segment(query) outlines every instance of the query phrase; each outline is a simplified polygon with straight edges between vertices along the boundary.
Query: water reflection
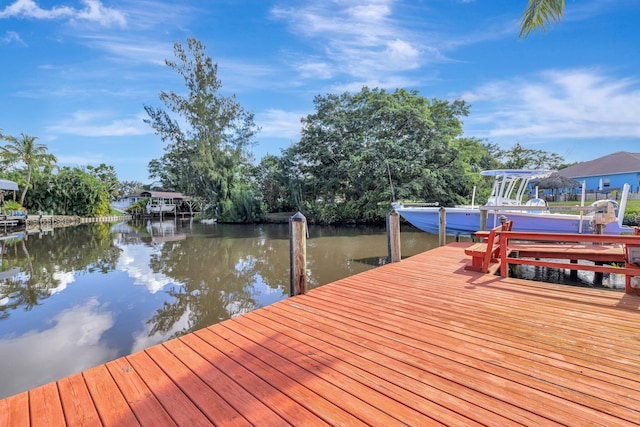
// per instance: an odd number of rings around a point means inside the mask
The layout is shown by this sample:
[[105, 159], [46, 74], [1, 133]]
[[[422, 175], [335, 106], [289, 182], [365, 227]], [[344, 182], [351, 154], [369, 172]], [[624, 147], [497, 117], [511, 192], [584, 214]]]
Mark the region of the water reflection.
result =
[[[4, 397], [71, 374], [186, 333], [247, 312], [287, 297], [289, 288], [289, 254], [288, 225], [204, 225], [169, 221], [159, 222], [143, 221], [117, 224], [91, 224], [65, 229], [55, 229], [55, 233], [6, 238], [0, 240], [0, 354], [0, 397]], [[347, 229], [310, 226], [308, 245], [309, 288], [315, 287], [369, 269], [386, 261], [387, 244], [384, 229], [352, 228]], [[409, 255], [425, 251], [436, 245], [435, 237], [417, 231], [406, 231], [402, 233], [402, 254]]]

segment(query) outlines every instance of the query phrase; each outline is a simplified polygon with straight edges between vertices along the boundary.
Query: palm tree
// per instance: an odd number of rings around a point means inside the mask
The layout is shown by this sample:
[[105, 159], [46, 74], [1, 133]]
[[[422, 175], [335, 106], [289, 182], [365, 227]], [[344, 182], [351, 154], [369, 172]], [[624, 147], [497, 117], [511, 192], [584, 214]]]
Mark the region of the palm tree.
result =
[[23, 205], [26, 194], [30, 184], [33, 173], [39, 168], [43, 166], [51, 166], [58, 160], [54, 155], [49, 153], [46, 145], [36, 143], [37, 137], [26, 135], [22, 133], [20, 139], [12, 136], [1, 135], [7, 142], [6, 146], [0, 147], [0, 158], [13, 165], [22, 163], [26, 168], [26, 183], [20, 199], [20, 204]]
[[523, 15], [519, 37], [527, 37], [530, 33], [540, 29], [546, 31], [545, 24], [558, 23], [562, 16], [565, 4], [565, 0], [529, 0], [528, 5]]

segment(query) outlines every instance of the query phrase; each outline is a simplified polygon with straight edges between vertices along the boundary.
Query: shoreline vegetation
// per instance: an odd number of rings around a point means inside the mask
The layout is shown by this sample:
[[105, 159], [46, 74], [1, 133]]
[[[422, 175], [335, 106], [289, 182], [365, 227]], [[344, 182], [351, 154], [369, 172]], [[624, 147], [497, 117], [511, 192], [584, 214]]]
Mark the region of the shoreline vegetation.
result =
[[[25, 228], [29, 229], [40, 228], [45, 228], [52, 225], [53, 228], [73, 226], [88, 223], [124, 221], [134, 219], [135, 216], [130, 214], [114, 214], [105, 216], [93, 217], [85, 217], [73, 215], [29, 215], [26, 220], [25, 224]], [[627, 225], [637, 225], [637, 219], [640, 215], [640, 200], [628, 200], [625, 215], [625, 219], [624, 223]], [[257, 223], [278, 224], [287, 224], [296, 211], [288, 211], [286, 212], [276, 212], [266, 214], [263, 220]], [[339, 225], [350, 226], [360, 222], [354, 221], [342, 221], [332, 225]], [[573, 203], [563, 202], [552, 202], [549, 204], [563, 206], [569, 206]], [[380, 224], [385, 224], [381, 221]]]

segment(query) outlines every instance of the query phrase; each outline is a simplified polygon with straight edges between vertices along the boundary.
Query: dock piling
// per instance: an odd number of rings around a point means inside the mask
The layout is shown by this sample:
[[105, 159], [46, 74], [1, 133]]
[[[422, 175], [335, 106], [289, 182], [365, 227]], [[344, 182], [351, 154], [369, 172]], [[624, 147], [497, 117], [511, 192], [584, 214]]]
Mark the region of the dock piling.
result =
[[397, 212], [393, 211], [387, 215], [386, 227], [387, 225], [387, 237], [388, 245], [389, 261], [393, 263], [401, 261], [401, 251], [400, 228], [400, 216]]
[[290, 218], [289, 227], [290, 249], [290, 296], [294, 296], [306, 293], [306, 218], [302, 213], [298, 212]]
[[482, 231], [486, 231], [487, 229], [488, 210], [486, 209], [481, 209], [480, 212], [480, 230]]
[[439, 210], [439, 246], [443, 246], [446, 245], [446, 210], [444, 207], [440, 207]]

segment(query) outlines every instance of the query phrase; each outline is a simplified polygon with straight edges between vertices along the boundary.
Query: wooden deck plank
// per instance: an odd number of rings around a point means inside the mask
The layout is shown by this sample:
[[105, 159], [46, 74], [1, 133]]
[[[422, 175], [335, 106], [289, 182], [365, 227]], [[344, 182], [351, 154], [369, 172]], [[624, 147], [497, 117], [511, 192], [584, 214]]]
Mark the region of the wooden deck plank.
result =
[[102, 426], [97, 410], [92, 400], [88, 389], [81, 374], [76, 374], [58, 381], [58, 387], [67, 425], [88, 427], [93, 426]]
[[[482, 366], [488, 356], [491, 363], [498, 364], [506, 370], [502, 373], [514, 375], [521, 374], [529, 379], [533, 378], [541, 380], [537, 387], [550, 393], [555, 391], [548, 385], [553, 384], [561, 391], [571, 388], [582, 398], [589, 396], [594, 397], [593, 404], [597, 407], [601, 399], [607, 399], [611, 405], [616, 403], [623, 407], [633, 407], [636, 402], [630, 395], [636, 395], [638, 391], [637, 384], [630, 389], [621, 388], [618, 384], [607, 380], [603, 381], [587, 377], [583, 372], [576, 372], [556, 370], [546, 364], [535, 363], [524, 358], [513, 359], [494, 350], [488, 349], [490, 342], [470, 342], [463, 336], [453, 336], [445, 329], [437, 329], [425, 327], [418, 322], [403, 319], [402, 327], [396, 326], [393, 316], [384, 315], [383, 311], [377, 310], [369, 316], [361, 310], [354, 313], [346, 304], [339, 307], [324, 307], [323, 314], [330, 310], [336, 310], [337, 318], [353, 320], [360, 323], [359, 330], [364, 330], [367, 326], [376, 325], [371, 331], [379, 329], [382, 324], [383, 331], [403, 336], [405, 329], [411, 329], [411, 334], [418, 337], [425, 336], [429, 341], [438, 343], [436, 347], [429, 347], [424, 349], [444, 356], [449, 360], [457, 360], [471, 367], [486, 370], [486, 366]], [[393, 339], [405, 341], [415, 347], [420, 347], [423, 343], [402, 337]], [[527, 387], [535, 386], [535, 382], [527, 381]], [[569, 398], [569, 395], [557, 395], [557, 397]], [[314, 298], [314, 304], [318, 304], [318, 298]], [[632, 410], [632, 417], [636, 417], [636, 412]], [[454, 352], [445, 349], [456, 349]], [[580, 404], [585, 404], [583, 399]]]
[[[473, 299], [465, 298], [471, 302], [466, 303], [462, 302], [461, 304], [467, 304], [460, 307], [454, 307], [454, 309], [461, 318], [461, 322], [467, 315], [471, 325], [480, 324], [482, 328], [489, 327], [494, 327], [491, 323], [490, 316], [486, 316], [486, 312], [480, 313], [474, 312], [475, 308], [472, 300], [476, 298], [475, 294]], [[507, 331], [513, 334], [514, 332], [520, 335], [526, 332], [525, 334], [536, 333], [539, 328], [536, 322], [529, 322], [530, 326], [528, 330], [523, 332], [512, 328], [506, 328]], [[438, 296], [433, 297], [433, 303], [421, 300], [423, 294], [415, 298], [416, 300], [428, 305], [432, 309], [437, 306], [438, 301], [442, 299]], [[625, 342], [621, 340], [620, 345], [629, 346], [629, 344], [638, 340], [630, 339]], [[568, 341], [567, 346], [572, 347], [574, 343], [572, 335], [567, 336]], [[547, 334], [552, 338], [556, 335], [560, 336], [563, 334], [556, 334], [554, 330], [552, 330]], [[535, 319], [538, 314], [535, 310], [531, 312], [530, 319]], [[607, 324], [603, 326], [604, 329], [611, 328], [615, 331], [615, 325]], [[552, 311], [550, 313], [551, 318], [557, 317], [557, 314]], [[550, 346], [557, 345], [557, 340], [555, 343], [552, 339], [549, 343]], [[582, 327], [580, 328], [574, 328], [574, 331], [579, 331], [587, 328]], [[630, 365], [631, 372], [638, 372], [634, 367]], [[624, 347], [618, 347], [618, 351], [624, 352], [625, 351]], [[585, 322], [581, 321], [577, 324], [581, 325]], [[558, 306], [557, 308], [560, 310], [564, 307]], [[451, 299], [448, 299], [448, 304], [451, 303]], [[521, 327], [525, 327], [525, 325], [521, 323]], [[502, 316], [498, 313], [498, 318]], [[544, 335], [540, 335], [541, 340]], [[620, 298], [620, 294], [618, 293], [618, 298]], [[629, 338], [634, 337], [631, 334]], [[633, 357], [633, 351], [630, 357]], [[622, 297], [626, 299], [630, 297]], [[597, 363], [595, 359], [593, 363]], [[619, 368], [618, 364], [615, 368]], [[555, 340], [559, 339], [557, 336]], [[586, 342], [588, 346], [590, 343]], [[528, 300], [528, 296], [525, 300]], [[502, 313], [503, 315], [508, 313]]]
[[[264, 380], [235, 360], [234, 354], [224, 354], [218, 351], [203, 340], [193, 334], [190, 334], [168, 344], [172, 345], [171, 349], [184, 363], [189, 365], [204, 381], [213, 386], [217, 383], [217, 378], [210, 374], [204, 375], [200, 373], [214, 367], [220, 372], [231, 378], [239, 385], [259, 399], [277, 413], [291, 425], [302, 419], [309, 420], [305, 423], [310, 426], [327, 426], [328, 424], [316, 417], [313, 413], [285, 394], [281, 392], [270, 383]], [[193, 352], [189, 354], [181, 348], [177, 348], [176, 342], [182, 343]]]
[[[549, 305], [545, 299], [537, 301], [531, 297], [526, 298], [524, 302], [518, 294], [508, 298], [502, 293], [499, 300], [491, 295], [483, 296], [482, 292], [474, 292], [474, 298], [449, 299], [449, 303], [461, 312], [455, 316], [470, 317], [473, 322], [483, 322], [489, 326], [494, 325], [499, 329], [509, 331], [511, 325], [517, 322], [521, 328], [526, 328], [528, 324], [530, 330], [539, 330], [537, 323], [530, 320], [536, 319], [545, 314], [551, 318], [557, 317], [557, 310], [567, 307], [560, 304], [553, 304]], [[568, 330], [582, 336], [585, 330], [589, 330], [589, 338], [596, 338], [597, 342], [587, 344], [596, 346], [601, 345], [608, 347], [613, 346], [623, 352], [627, 352], [633, 364], [640, 348], [633, 338], [637, 336], [637, 326], [624, 317], [615, 316], [611, 318], [612, 324], [606, 323], [607, 317], [607, 311], [594, 311], [588, 306], [580, 309], [565, 310], [564, 314], [580, 320], [576, 325], [553, 325], [552, 335], [560, 329]], [[436, 302], [442, 299], [437, 295], [430, 296], [422, 293], [415, 297], [413, 301], [429, 305], [430, 309], [437, 307]], [[393, 288], [380, 289], [386, 299], [393, 301], [396, 296]], [[508, 304], [514, 309], [512, 313], [505, 313], [499, 309], [503, 304]], [[361, 289], [363, 295], [371, 294], [371, 288]], [[482, 301], [482, 318], [476, 312], [479, 306]], [[571, 336], [571, 346], [576, 338]], [[356, 290], [354, 284], [351, 290]]]
[[[233, 323], [233, 332], [285, 358], [288, 363], [292, 363], [337, 386], [344, 391], [354, 396], [366, 396], [366, 403], [385, 413], [389, 416], [396, 419], [405, 425], [415, 425], [425, 421], [428, 415], [413, 408], [407, 406], [379, 390], [375, 380], [370, 383], [354, 380], [352, 370], [343, 371], [333, 364], [323, 363], [315, 358], [308, 356], [304, 350], [300, 352], [292, 348], [295, 344], [294, 339], [285, 339], [284, 344], [277, 339], [279, 335], [264, 329], [259, 332], [255, 328], [246, 326], [241, 320]], [[341, 398], [338, 394], [337, 399]]]
[[214, 328], [212, 331], [223, 339], [245, 349], [255, 357], [268, 364], [271, 368], [279, 371], [323, 397], [350, 414], [354, 414], [366, 424], [371, 425], [376, 423], [388, 426], [402, 426], [402, 422], [368, 402], [369, 396], [365, 395], [354, 396], [344, 390], [344, 377], [336, 377], [332, 383], [317, 366], [309, 367], [302, 366], [252, 341], [237, 333], [234, 329], [226, 328]]
[[30, 405], [31, 417], [31, 425], [47, 427], [61, 425], [65, 425], [64, 413], [62, 407], [56, 383], [50, 383], [31, 390], [29, 393], [29, 398], [30, 402], [38, 402], [38, 405]]
[[[630, 388], [640, 392], [640, 372], [630, 371], [630, 379], [616, 375], [618, 370], [609, 370], [598, 365], [596, 369], [590, 366], [598, 361], [595, 360], [579, 364], [577, 359], [572, 363], [567, 362], [566, 356], [560, 358], [543, 355], [538, 343], [516, 341], [508, 335], [505, 328], [498, 324], [494, 332], [489, 335], [485, 325], [481, 330], [475, 322], [464, 323], [464, 319], [450, 317], [446, 311], [439, 311], [428, 316], [419, 316], [415, 314], [421, 305], [420, 301], [407, 302], [395, 300], [391, 297], [387, 298], [382, 302], [380, 296], [363, 291], [358, 293], [358, 300], [377, 310], [383, 315], [396, 316], [400, 314], [410, 322], [419, 322], [429, 333], [437, 334], [445, 332], [457, 339], [468, 341], [476, 350], [489, 353], [498, 352], [494, 357], [501, 354], [506, 358], [520, 361], [529, 360], [539, 365], [539, 369], [545, 374], [553, 372], [553, 375], [564, 375], [572, 373], [584, 375], [588, 378], [593, 377], [600, 380], [612, 382], [618, 386]], [[554, 347], [554, 356], [560, 355]], [[326, 297], [332, 297], [327, 292]]]
[[305, 295], [297, 296], [33, 390], [0, 401], [0, 426], [63, 425], [346, 425], [596, 425], [619, 426], [640, 424], [640, 406], [635, 398], [640, 391], [640, 297], [614, 292], [492, 276], [465, 270], [464, 244], [453, 244], [314, 289]]
[[306, 387], [295, 379], [289, 377], [260, 359], [254, 357], [244, 349], [220, 337], [213, 332], [214, 328], [207, 328], [193, 333], [218, 350], [227, 354], [232, 355], [234, 359], [263, 379], [271, 384], [282, 393], [295, 400], [311, 411], [319, 418], [332, 425], [359, 426], [367, 426], [364, 422], [357, 419], [350, 413]]
[[140, 425], [133, 412], [114, 381], [105, 365], [101, 365], [83, 372], [82, 374], [102, 423], [106, 426], [117, 426], [128, 425], [133, 426]]
[[145, 350], [126, 357], [131, 366], [153, 392], [155, 396], [165, 409], [172, 417], [175, 423], [181, 426], [185, 425], [192, 426], [209, 426], [214, 424], [207, 416], [215, 417], [217, 415], [223, 419], [224, 413], [214, 411], [218, 408], [214, 406], [214, 410], [207, 407], [199, 408], [196, 403], [190, 400], [171, 379], [152, 359]]
[[[504, 423], [504, 416], [488, 410], [481, 406], [473, 405], [457, 396], [445, 392], [426, 382], [421, 382], [417, 375], [405, 371], [392, 360], [379, 358], [370, 359], [363, 357], [362, 348], [346, 340], [342, 340], [318, 327], [292, 329], [288, 324], [289, 319], [281, 316], [274, 312], [263, 310], [260, 314], [244, 316], [238, 320], [254, 330], [259, 331], [284, 344], [295, 348], [298, 352], [350, 375], [354, 380], [362, 382], [400, 402], [422, 411], [425, 418], [440, 423], [452, 425], [484, 425], [488, 422]], [[331, 353], [327, 352], [325, 348], [331, 348]], [[284, 339], [289, 336], [292, 340]]]
[[[600, 316], [612, 316], [621, 320], [621, 324], [612, 326], [622, 328], [626, 327], [628, 331], [632, 331], [633, 320], [629, 319], [623, 311], [615, 310], [603, 310], [599, 308], [603, 302], [588, 295], [580, 299], [572, 298], [564, 298], [564, 294], [549, 294], [548, 290], [553, 290], [553, 288], [541, 288], [521, 286], [521, 282], [513, 282], [497, 280], [489, 275], [489, 280], [469, 282], [464, 283], [473, 291], [473, 299], [469, 298], [467, 292], [458, 293], [447, 298], [463, 304], [474, 305], [474, 299], [488, 296], [495, 301], [494, 307], [499, 311], [503, 311], [502, 302], [507, 301], [511, 304], [518, 304], [523, 311], [514, 310], [508, 315], [531, 319], [531, 313], [537, 313], [539, 309], [547, 307], [552, 310], [562, 307], [567, 310], [573, 310], [572, 314], [587, 316], [593, 313], [592, 320]], [[415, 293], [417, 297], [428, 296], [440, 298], [439, 292], [447, 289], [448, 285], [440, 286], [436, 281], [438, 277], [425, 272], [422, 276], [401, 276], [402, 285], [410, 284], [415, 287], [419, 287], [420, 292]], [[404, 292], [397, 284], [400, 279], [397, 274], [388, 271], [376, 278], [376, 287], [391, 286], [399, 291]], [[607, 291], [601, 291], [617, 297], [612, 304], [605, 304], [611, 307], [620, 308], [620, 301], [630, 301], [635, 298], [621, 298], [619, 293]], [[584, 304], [568, 305], [564, 303], [566, 299], [576, 302], [593, 303], [588, 305]], [[506, 292], [489, 293], [493, 287], [500, 288]], [[572, 288], [570, 285], [563, 288]], [[637, 305], [633, 311], [637, 311]]]
[[138, 420], [145, 420], [144, 424], [160, 426], [173, 426], [177, 425], [139, 376], [131, 367], [123, 357], [114, 361], [107, 363], [106, 366], [117, 385], [120, 391], [130, 406], [132, 411]]
[[[215, 391], [202, 379], [181, 362], [164, 346], [149, 347], [146, 352], [182, 392], [192, 402], [211, 420], [222, 420], [223, 425], [234, 426], [247, 426], [252, 425], [231, 405], [221, 397], [217, 386]], [[239, 392], [235, 404], [241, 408], [245, 405], [250, 409], [255, 402], [247, 400], [244, 394]], [[274, 421], [274, 417], [266, 411], [264, 412], [265, 422]], [[219, 385], [222, 390], [227, 384], [221, 380]]]
[[[589, 406], [572, 405], [572, 391], [549, 385], [535, 379], [504, 368], [498, 364], [459, 355], [454, 351], [434, 346], [422, 346], [417, 342], [397, 334], [383, 334], [370, 328], [365, 324], [346, 321], [344, 315], [335, 317], [323, 311], [321, 316], [314, 318], [312, 323], [322, 323], [333, 329], [335, 334], [341, 334], [364, 347], [373, 349], [404, 364], [425, 370], [450, 382], [462, 383], [468, 388], [520, 407], [531, 407], [534, 412], [543, 413], [548, 417], [559, 422], [570, 417], [578, 421], [582, 420], [586, 423], [590, 419], [596, 419], [604, 425], [616, 425], [615, 420], [608, 417]], [[599, 400], [583, 397], [584, 401], [594, 406], [599, 406]], [[311, 309], [316, 306], [305, 305], [304, 308]], [[304, 316], [307, 310], [301, 310], [300, 316]]]
[[28, 392], [24, 392], [12, 396], [2, 400], [0, 400], [0, 426], [6, 426], [25, 427], [30, 426], [29, 403], [29, 397]]

